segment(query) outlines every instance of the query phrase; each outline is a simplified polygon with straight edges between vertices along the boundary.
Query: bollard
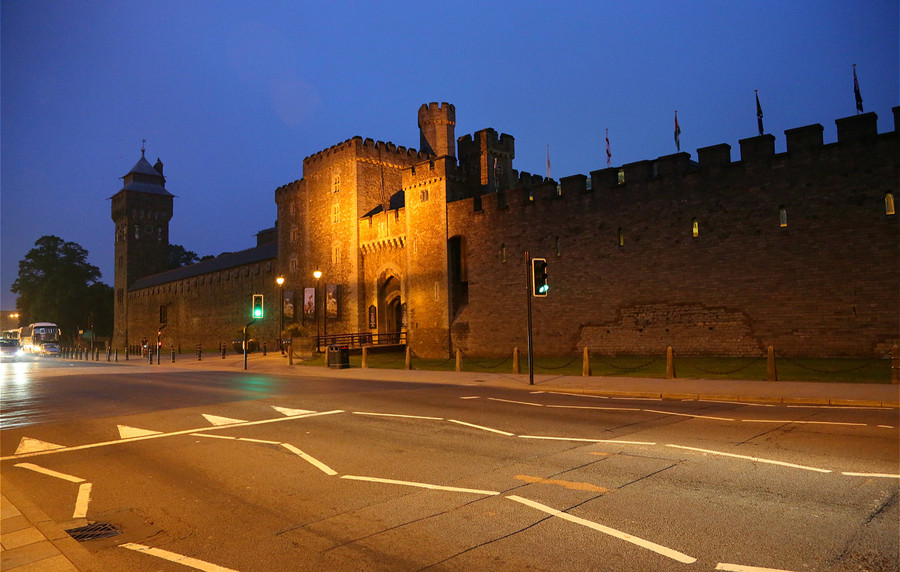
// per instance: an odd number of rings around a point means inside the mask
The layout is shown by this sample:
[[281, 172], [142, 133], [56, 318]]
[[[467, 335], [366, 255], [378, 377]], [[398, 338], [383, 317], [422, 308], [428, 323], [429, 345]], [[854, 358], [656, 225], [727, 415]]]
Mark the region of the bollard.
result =
[[288, 360], [289, 365], [293, 365], [293, 359], [292, 342], [292, 338], [288, 343], [287, 351], [288, 355]]
[[461, 361], [462, 357], [461, 350], [457, 348], [456, 353], [456, 358], [455, 371], [457, 372], [461, 372]]
[[900, 383], [900, 345], [894, 345], [891, 350], [892, 354], [891, 363], [892, 363], [891, 376], [891, 383], [896, 384]]
[[586, 346], [583, 351], [583, 361], [582, 376], [586, 377], [590, 377], [592, 375], [588, 349]]
[[766, 381], [776, 381], [778, 380], [773, 346], [768, 346], [767, 351], [767, 366]]
[[171, 362], [174, 363], [175, 363], [175, 350], [174, 346], [171, 346]]
[[125, 362], [129, 360], [129, 348], [126, 344], [124, 351]]
[[405, 369], [407, 370], [411, 370], [411, 349], [408, 345], [406, 348], [405, 359]]
[[202, 349], [201, 344], [198, 343], [197, 346], [197, 359], [198, 361], [202, 361]]
[[520, 372], [519, 355], [519, 351], [518, 347], [514, 347], [513, 352], [513, 374], [519, 374]]
[[147, 349], [147, 353], [149, 360], [149, 364], [153, 365], [153, 350], [148, 347]]
[[267, 354], [267, 343], [264, 339], [263, 344], [263, 356], [265, 357]]
[[364, 369], [368, 368], [367, 361], [367, 347], [363, 345], [362, 349], [361, 368]]
[[111, 361], [111, 348], [108, 347], [107, 350], [107, 356], [106, 361], [109, 362]]
[[676, 377], [674, 361], [674, 355], [673, 348], [668, 345], [666, 355], [667, 359], [666, 372], [666, 379], [675, 379]]
[[226, 347], [224, 343], [222, 344], [221, 345], [221, 359], [225, 359], [226, 355]]
[[114, 358], [116, 363], [118, 362], [118, 350], [116, 347], [114, 354], [115, 352], [115, 354]]

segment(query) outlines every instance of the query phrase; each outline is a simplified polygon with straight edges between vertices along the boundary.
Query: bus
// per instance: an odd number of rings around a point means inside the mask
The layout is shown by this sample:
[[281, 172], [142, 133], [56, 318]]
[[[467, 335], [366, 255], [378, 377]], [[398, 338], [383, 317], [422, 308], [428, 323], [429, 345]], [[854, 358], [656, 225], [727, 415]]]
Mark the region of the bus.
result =
[[20, 341], [23, 351], [30, 353], [40, 353], [42, 344], [49, 342], [58, 343], [60, 338], [60, 329], [56, 324], [45, 322], [39, 322], [20, 328]]
[[3, 330], [1, 335], [0, 333], [0, 338], [5, 339], [12, 339], [19, 340], [20, 336], [20, 332], [21, 328], [17, 328], [15, 329]]

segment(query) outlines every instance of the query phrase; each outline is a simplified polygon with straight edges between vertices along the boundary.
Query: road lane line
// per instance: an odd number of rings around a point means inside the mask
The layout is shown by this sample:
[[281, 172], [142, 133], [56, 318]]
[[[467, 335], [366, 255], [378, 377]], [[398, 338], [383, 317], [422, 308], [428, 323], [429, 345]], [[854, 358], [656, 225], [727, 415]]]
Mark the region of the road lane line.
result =
[[587, 406], [554, 405], [548, 405], [545, 407], [552, 408], [577, 409], [593, 410], [614, 411], [643, 411], [638, 408], [616, 407]]
[[514, 495], [506, 496], [506, 498], [546, 513], [595, 530], [636, 545], [685, 564], [693, 564], [697, 559], [680, 552], [629, 534], [558, 510], [534, 501]]
[[699, 415], [693, 414], [686, 414], [673, 412], [654, 410], [646, 409], [641, 410], [647, 412], [668, 415], [689, 417], [696, 418], [715, 420], [728, 421], [736, 421], [732, 418], [726, 418], [720, 417]]
[[665, 445], [669, 447], [717, 455], [743, 459], [763, 463], [776, 465], [806, 470], [823, 473], [828, 473], [833, 472], [830, 470], [812, 467], [786, 462], [736, 454], [684, 446], [669, 444]]
[[571, 441], [578, 442], [602, 443], [617, 444], [642, 445], [656, 445], [656, 442], [643, 442], [635, 441], [613, 440], [596, 439], [574, 438], [564, 437], [542, 436], [519, 435], [520, 438], [530, 439], [545, 440]]
[[88, 505], [90, 501], [90, 496], [92, 488], [92, 483], [82, 483], [79, 487], [75, 508], [72, 519], [85, 518], [87, 514]]
[[267, 419], [223, 426], [212, 426], [158, 434], [89, 444], [61, 448], [0, 457], [0, 461], [21, 458], [89, 449], [94, 448], [159, 438], [184, 435], [217, 430], [251, 426], [329, 415], [346, 412], [342, 410], [331, 410], [333, 411], [318, 412], [307, 415]]
[[366, 412], [362, 412], [354, 411], [351, 413], [356, 415], [373, 416], [386, 417], [409, 418], [413, 419], [434, 420], [443, 420], [443, 418], [438, 417], [418, 416], [414, 415], [396, 414], [384, 413]]
[[282, 443], [278, 441], [265, 440], [250, 438], [237, 438], [238, 441], [242, 441], [249, 442], [266, 444], [279, 445]]
[[462, 396], [464, 397], [460, 397], [460, 399], [467, 400], [476, 399], [480, 399], [480, 396]]
[[591, 483], [568, 481], [556, 479], [550, 479], [528, 475], [517, 475], [513, 478], [532, 484], [546, 484], [560, 486], [567, 489], [572, 490], [592, 492], [607, 493], [613, 490], [607, 488], [598, 486]]
[[189, 436], [211, 438], [229, 440], [236, 440], [236, 437], [220, 435], [209, 435], [198, 433], [193, 433]]
[[477, 494], [489, 496], [497, 496], [501, 492], [494, 491], [474, 489], [437, 485], [424, 483], [398, 480], [349, 475], [343, 475], [339, 478], [353, 480], [365, 481], [386, 484], [391, 484], [436, 490]]
[[513, 436], [516, 434], [491, 428], [469, 423], [457, 420], [451, 419], [446, 420], [450, 422], [478, 429], [495, 433], [507, 436]]
[[561, 392], [557, 392], [558, 394], [563, 395], [578, 397], [590, 398], [595, 399], [610, 399], [609, 397], [605, 396], [594, 395], [588, 394], [580, 394]]
[[845, 476], [852, 476], [886, 478], [895, 478], [900, 479], [900, 474], [874, 473], [843, 472], [841, 474]]
[[509, 400], [497, 398], [488, 397], [487, 399], [493, 401], [508, 403], [525, 405], [539, 407], [544, 407], [543, 404], [528, 402]]
[[206, 572], [239, 572], [236, 570], [224, 567], [198, 559], [178, 554], [161, 549], [134, 543], [126, 543], [119, 545], [120, 547], [143, 553]]
[[723, 563], [718, 563], [715, 570], [731, 572], [791, 572], [791, 571], [779, 569], [759, 567], [741, 565], [737, 564]]
[[62, 479], [76, 483], [81, 483], [85, 482], [85, 479], [52, 470], [30, 463], [18, 463], [13, 466], [30, 470], [49, 476]]
[[325, 464], [297, 448], [290, 444], [286, 443], [280, 443], [281, 446], [296, 454], [323, 472], [330, 476], [337, 475], [337, 472]]
[[743, 419], [742, 422], [761, 423], [769, 423], [792, 424], [817, 424], [826, 425], [849, 426], [868, 426], [868, 424], [862, 423], [840, 422], [814, 421], [788, 420], [772, 420], [750, 419]]

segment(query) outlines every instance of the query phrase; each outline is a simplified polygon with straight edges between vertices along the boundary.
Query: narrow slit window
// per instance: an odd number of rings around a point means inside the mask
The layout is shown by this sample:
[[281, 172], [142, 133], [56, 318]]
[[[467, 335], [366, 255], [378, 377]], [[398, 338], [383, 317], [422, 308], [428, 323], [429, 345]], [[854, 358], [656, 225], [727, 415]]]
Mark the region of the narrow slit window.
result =
[[894, 198], [893, 193], [889, 192], [885, 194], [884, 202], [885, 204], [885, 214], [889, 216], [895, 215], [895, 211]]
[[618, 233], [618, 246], [623, 248], [624, 244], [624, 228], [620, 227], [619, 226]]
[[505, 244], [501, 244], [499, 253], [500, 255], [500, 259], [501, 263], [506, 263], [507, 259], [507, 250]]
[[787, 223], [787, 212], [785, 207], [781, 206], [779, 209], [779, 219], [781, 228], [787, 228], [788, 224]]
[[692, 221], [692, 236], [696, 238], [697, 237], [699, 236], [699, 224], [698, 219], [694, 218]]
[[555, 243], [556, 255], [557, 257], [561, 256], [561, 246], [560, 237], [556, 237]]
[[619, 169], [618, 172], [618, 177], [617, 181], [618, 185], [622, 185], [625, 184], [625, 170], [623, 169]]

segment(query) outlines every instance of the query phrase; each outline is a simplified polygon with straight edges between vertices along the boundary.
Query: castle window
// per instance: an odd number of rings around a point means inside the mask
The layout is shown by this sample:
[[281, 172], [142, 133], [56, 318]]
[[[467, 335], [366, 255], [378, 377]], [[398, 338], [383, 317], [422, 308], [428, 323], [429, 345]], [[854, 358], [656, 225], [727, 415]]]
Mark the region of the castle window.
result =
[[140, 225], [135, 225], [134, 228], [134, 238], [136, 239], [140, 239]]
[[787, 228], [787, 215], [786, 208], [782, 205], [779, 209], [779, 219], [781, 228]]
[[290, 242], [294, 244], [297, 240], [298, 236], [298, 230], [296, 225], [295, 225], [291, 227], [290, 232]]
[[157, 225], [157, 240], [160, 241], [162, 240], [162, 227], [161, 225]]
[[299, 268], [298, 258], [296, 257], [292, 257], [289, 262], [289, 268], [291, 273], [295, 274], [298, 272]]
[[560, 237], [556, 237], [555, 242], [556, 256], [561, 256], [561, 246]]
[[885, 214], [889, 216], [895, 215], [895, 211], [894, 198], [893, 193], [889, 192], [885, 194], [884, 200], [885, 206]]
[[625, 171], [624, 169], [620, 169], [618, 170], [617, 181], [617, 185], [621, 185], [625, 184]]
[[340, 191], [340, 175], [334, 175], [333, 178], [333, 192], [336, 193]]
[[697, 237], [699, 236], [699, 223], [698, 221], [695, 217], [692, 221], [692, 236], [696, 238]]
[[587, 191], [591, 191], [592, 189], [592, 178], [587, 178], [586, 181], [586, 189]]
[[619, 227], [618, 232], [618, 246], [623, 248], [624, 244], [624, 231], [623, 227]]
[[507, 261], [507, 250], [505, 244], [501, 244], [499, 254], [501, 263], [506, 263]]
[[558, 183], [556, 186], [556, 197], [561, 197], [562, 195], [562, 188], [561, 183]]
[[332, 266], [336, 266], [340, 264], [342, 251], [341, 244], [336, 242], [332, 247]]
[[340, 221], [340, 207], [339, 205], [336, 201], [332, 206], [332, 222], [335, 223], [339, 223]]
[[425, 202], [429, 200], [429, 191], [427, 189], [420, 191], [420, 200], [421, 202]]
[[289, 206], [289, 211], [291, 216], [295, 215], [296, 209], [295, 203], [292, 201], [290, 201]]

